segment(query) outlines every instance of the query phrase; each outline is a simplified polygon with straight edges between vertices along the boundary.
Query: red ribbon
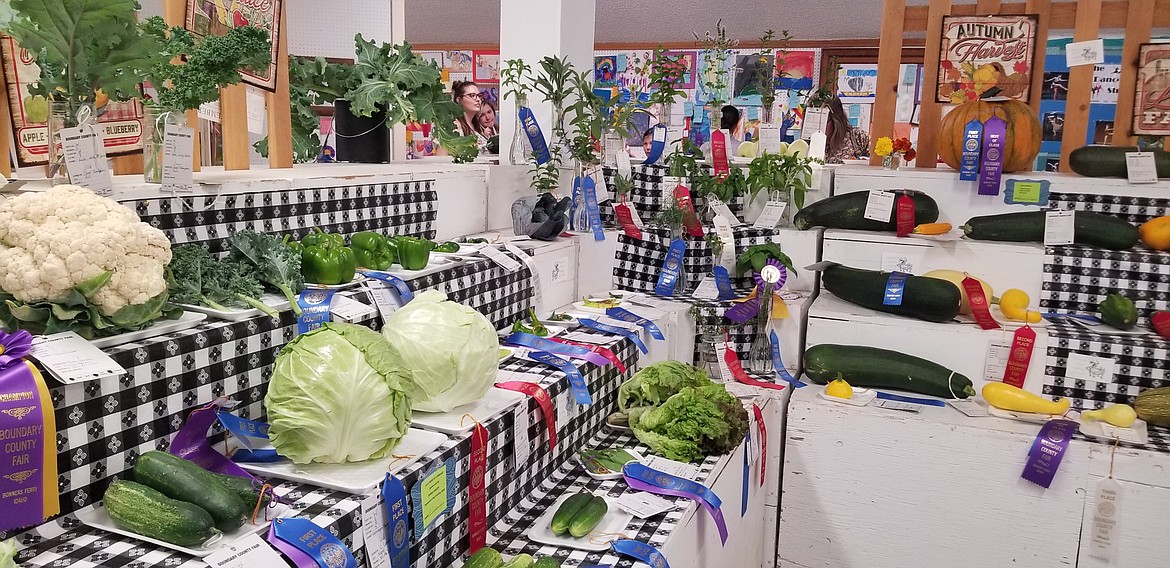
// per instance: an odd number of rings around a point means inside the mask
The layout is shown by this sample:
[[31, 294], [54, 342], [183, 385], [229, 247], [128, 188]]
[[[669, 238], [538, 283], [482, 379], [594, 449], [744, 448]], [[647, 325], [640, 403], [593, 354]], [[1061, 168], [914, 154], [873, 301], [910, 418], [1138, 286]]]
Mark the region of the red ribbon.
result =
[[725, 134], [720, 130], [713, 130], [711, 133], [711, 140], [712, 158], [714, 170], [714, 175], [719, 178], [728, 176], [730, 172], [727, 154], [727, 142]]
[[619, 358], [608, 348], [602, 346], [581, 342], [574, 341], [561, 338], [554, 337], [550, 340], [568, 345], [572, 345], [582, 347], [600, 355], [616, 366], [620, 373], [626, 373], [626, 368]]
[[546, 391], [537, 384], [519, 381], [508, 381], [510, 382], [498, 383], [497, 387], [525, 394], [535, 399], [540, 407], [544, 416], [547, 428], [550, 452], [555, 450], [557, 438], [557, 434], [554, 409], [551, 400]]
[[767, 458], [767, 433], [761, 408], [753, 401], [753, 410], [758, 427], [761, 446], [760, 467], [760, 486], [763, 486], [765, 482]]
[[1013, 341], [1006, 366], [1003, 382], [1018, 388], [1023, 388], [1036, 337], [1035, 331], [1029, 326], [1025, 325], [1015, 331]]
[[673, 194], [679, 206], [684, 212], [684, 225], [691, 237], [702, 237], [706, 234], [695, 213], [689, 190], [686, 186], [679, 184], [674, 190]]
[[486, 515], [486, 456], [488, 448], [489, 432], [477, 421], [472, 434], [472, 444], [470, 460], [469, 517], [469, 534], [470, 552], [473, 553], [486, 545], [486, 532], [487, 528]]
[[615, 215], [625, 233], [628, 237], [640, 240], [643, 238], [641, 229], [634, 223], [632, 215], [628, 205], [624, 204], [614, 206]]
[[740, 383], [755, 387], [777, 390], [783, 390], [786, 386], [757, 380], [749, 376], [743, 368], [737, 354], [728, 343], [725, 348], [724, 359], [734, 378]]
[[912, 233], [915, 226], [915, 220], [914, 201], [908, 194], [904, 193], [896, 200], [896, 233], [898, 237], [903, 237]]
[[968, 276], [961, 282], [968, 297], [968, 305], [977, 324], [984, 330], [999, 329], [1002, 327], [994, 320], [989, 310], [988, 301], [983, 291], [982, 284], [975, 278]]

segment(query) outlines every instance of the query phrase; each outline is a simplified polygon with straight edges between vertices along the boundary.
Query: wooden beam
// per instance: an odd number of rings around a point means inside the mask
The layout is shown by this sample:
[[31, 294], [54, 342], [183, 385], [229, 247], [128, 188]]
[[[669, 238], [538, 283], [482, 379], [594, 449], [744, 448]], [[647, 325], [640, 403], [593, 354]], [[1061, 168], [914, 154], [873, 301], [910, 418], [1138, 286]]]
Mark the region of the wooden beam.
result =
[[[1060, 172], [1071, 172], [1068, 162], [1069, 154], [1075, 149], [1084, 145], [1087, 137], [1094, 65], [1079, 65], [1070, 68], [1069, 81], [1061, 144]], [[1077, 6], [1076, 25], [1073, 37], [1073, 41], [1086, 41], [1099, 37], [1099, 22], [1101, 17], [1102, 0], [1078, 0]]]
[[1031, 83], [1029, 92], [1030, 105], [1038, 115], [1040, 109], [1045, 61], [1046, 46], [1051, 16], [1051, 0], [1027, 0], [1025, 13], [1038, 15], [1036, 34], [1038, 44], [1035, 48], [1035, 55], [1033, 59]]
[[918, 157], [915, 167], [931, 169], [937, 167], [939, 127], [941, 120], [942, 105], [936, 102], [941, 43], [942, 23], [943, 17], [951, 11], [951, 0], [931, 0], [929, 7], [929, 18], [924, 59], [922, 94], [918, 134]]
[[[880, 40], [881, 49], [879, 53], [875, 104], [873, 110], [871, 139], [875, 140], [879, 137], [892, 135], [896, 110], [897, 88], [900, 66], [902, 42], [904, 34], [903, 25], [906, 7], [905, 0], [883, 0], [882, 25]], [[871, 153], [871, 165], [881, 164], [882, 158]]]
[[[860, 38], [856, 39], [793, 39], [788, 46], [793, 49], [830, 48], [846, 48], [859, 47], [878, 48], [879, 42], [878, 38]], [[594, 45], [595, 50], [633, 51], [638, 50], [652, 50], [661, 45], [666, 49], [691, 50], [696, 49], [695, 41], [654, 42], [599, 42]], [[414, 51], [443, 51], [498, 50], [499, 46], [495, 44], [420, 43], [411, 45]], [[740, 39], [740, 49], [754, 49], [760, 44], [756, 38]], [[903, 42], [904, 47], [921, 47], [925, 43], [923, 38], [905, 38]], [[770, 47], [780, 48], [779, 42], [771, 42]], [[327, 62], [332, 58], [326, 58]]]
[[1114, 123], [1114, 134], [1112, 145], [1136, 145], [1136, 136], [1132, 134], [1138, 67], [1138, 59], [1140, 44], [1149, 42], [1152, 30], [1152, 21], [1149, 16], [1154, 9], [1155, 0], [1129, 0], [1128, 20], [1122, 52], [1120, 81]]
[[286, 15], [286, 9], [282, 6], [279, 17], [275, 92], [266, 93], [268, 120], [269, 164], [270, 168], [291, 168], [293, 164], [289, 78]]
[[1001, 0], [977, 0], [976, 11], [978, 15], [999, 15], [1001, 8]]
[[220, 104], [220, 115], [223, 145], [223, 161], [225, 170], [247, 170], [250, 166], [250, 151], [248, 131], [247, 102], [247, 86], [241, 83], [221, 89]]
[[[1102, 2], [1102, 10], [1099, 29], [1123, 29], [1127, 27], [1128, 7], [1128, 0], [1108, 0]], [[1071, 30], [1075, 28], [1077, 19], [1075, 2], [1063, 1], [1051, 3], [1051, 20], [1048, 28], [1055, 30]], [[928, 6], [919, 5], [907, 7], [904, 27], [906, 32], [924, 32], [927, 28]], [[1155, 0], [1155, 6], [1152, 12], [1147, 12], [1146, 17], [1152, 19], [1153, 28], [1170, 27], [1170, 0]], [[1001, 5], [1000, 14], [1015, 14], [1032, 13], [1025, 2], [1015, 2]], [[978, 15], [978, 4], [955, 4], [952, 8], [952, 14], [963, 16]]]

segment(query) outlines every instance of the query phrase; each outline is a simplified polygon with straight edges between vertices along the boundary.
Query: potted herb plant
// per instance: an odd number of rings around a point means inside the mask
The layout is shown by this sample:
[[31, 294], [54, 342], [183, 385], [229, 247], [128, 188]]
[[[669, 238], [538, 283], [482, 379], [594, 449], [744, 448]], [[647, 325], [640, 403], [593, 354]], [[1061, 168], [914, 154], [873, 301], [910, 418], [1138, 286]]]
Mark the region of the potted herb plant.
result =
[[771, 49], [768, 45], [777, 38], [775, 32], [769, 28], [760, 38], [760, 49], [754, 54], [758, 64], [755, 70], [754, 81], [756, 90], [760, 97], [762, 110], [761, 122], [770, 125], [773, 121], [773, 114], [776, 97], [776, 79], [784, 76], [783, 64], [786, 50], [792, 38], [788, 30], [782, 30], [779, 40], [781, 46], [772, 65], [768, 65], [768, 56]]
[[193, 34], [181, 27], [169, 27], [162, 18], [154, 16], [140, 24], [143, 33], [155, 39], [161, 47], [155, 62], [148, 70], [145, 77], [157, 93], [157, 98], [145, 101], [145, 126], [143, 134], [144, 177], [147, 182], [162, 183], [162, 147], [167, 126], [184, 124], [186, 110], [195, 109], [205, 103], [218, 100], [221, 88], [240, 83], [240, 69], [259, 69], [269, 64], [270, 42], [268, 31], [251, 26], [232, 27], [223, 36], [210, 36], [197, 40]]
[[796, 154], [784, 154], [762, 153], [749, 164], [747, 178], [747, 189], [751, 198], [748, 203], [749, 217], [753, 212], [757, 218], [769, 200], [787, 204], [780, 226], [790, 226], [795, 210], [803, 207], [806, 194], [812, 182], [812, 159]]
[[649, 86], [652, 90], [649, 96], [649, 103], [660, 105], [660, 110], [659, 122], [665, 126], [671, 126], [672, 104], [677, 98], [686, 98], [686, 92], [677, 87], [682, 84], [685, 74], [688, 70], [680, 55], [669, 55], [660, 44], [654, 51], [653, 59], [649, 62]]
[[[669, 233], [667, 243], [672, 242], [676, 239], [684, 238], [684, 220], [688, 212], [671, 196], [667, 205], [655, 216], [655, 223], [666, 229]], [[679, 270], [678, 278], [674, 289], [678, 293], [682, 293], [688, 290], [688, 281], [684, 255], [683, 265]]]

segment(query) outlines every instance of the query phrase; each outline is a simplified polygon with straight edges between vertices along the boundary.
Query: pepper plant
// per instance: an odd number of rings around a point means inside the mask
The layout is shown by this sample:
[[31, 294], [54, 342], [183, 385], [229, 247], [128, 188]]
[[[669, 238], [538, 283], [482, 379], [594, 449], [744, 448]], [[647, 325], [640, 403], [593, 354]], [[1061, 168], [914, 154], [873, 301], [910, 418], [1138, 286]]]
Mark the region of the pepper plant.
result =
[[687, 69], [681, 54], [670, 55], [660, 44], [655, 50], [653, 57], [649, 63], [649, 85], [652, 90], [648, 100], [652, 104], [667, 105], [673, 103], [675, 99], [687, 97], [686, 92], [677, 87], [682, 84]]
[[521, 59], [510, 59], [505, 62], [505, 66], [500, 73], [500, 85], [503, 90], [503, 99], [515, 98], [519, 101], [525, 98], [533, 90], [530, 81], [531, 67]]
[[797, 208], [803, 208], [806, 193], [812, 182], [812, 163], [821, 161], [805, 157], [767, 153], [763, 153], [749, 164], [747, 179], [747, 188], [750, 195], [754, 197], [762, 190], [771, 191], [791, 192], [792, 199]]

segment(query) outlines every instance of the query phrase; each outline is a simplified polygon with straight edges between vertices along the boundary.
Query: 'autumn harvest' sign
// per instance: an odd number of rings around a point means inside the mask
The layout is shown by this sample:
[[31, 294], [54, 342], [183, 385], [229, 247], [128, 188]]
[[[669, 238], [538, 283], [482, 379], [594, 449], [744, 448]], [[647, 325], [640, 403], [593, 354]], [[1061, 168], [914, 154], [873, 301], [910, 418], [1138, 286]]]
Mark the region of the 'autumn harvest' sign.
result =
[[987, 17], [948, 16], [943, 19], [937, 102], [957, 104], [976, 99], [991, 88], [998, 88], [1001, 96], [1028, 102], [1036, 42], [1037, 17], [1033, 15]]

